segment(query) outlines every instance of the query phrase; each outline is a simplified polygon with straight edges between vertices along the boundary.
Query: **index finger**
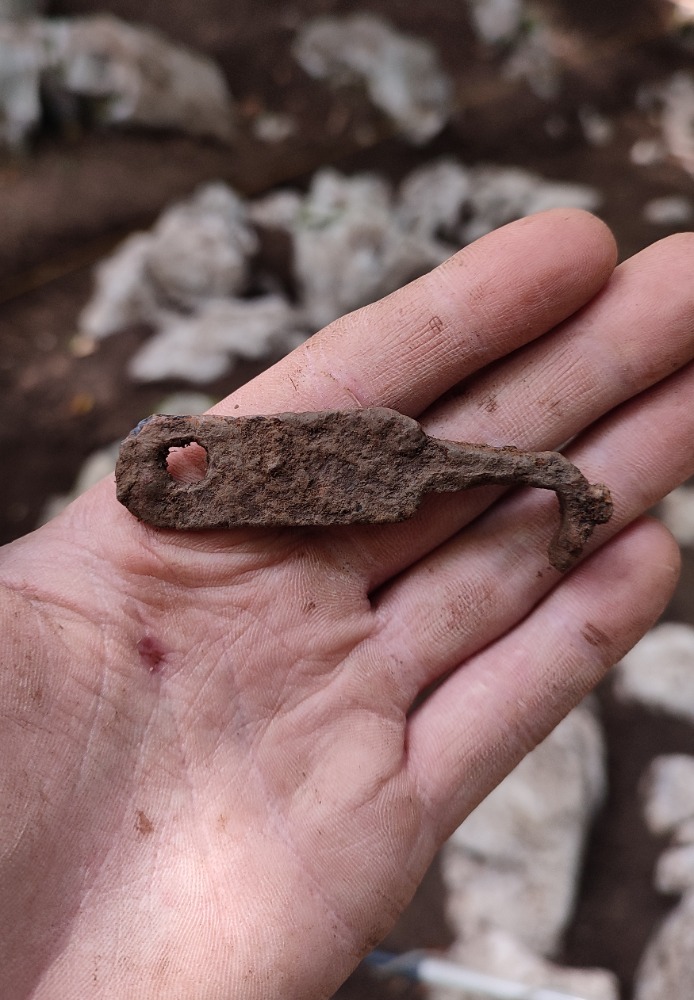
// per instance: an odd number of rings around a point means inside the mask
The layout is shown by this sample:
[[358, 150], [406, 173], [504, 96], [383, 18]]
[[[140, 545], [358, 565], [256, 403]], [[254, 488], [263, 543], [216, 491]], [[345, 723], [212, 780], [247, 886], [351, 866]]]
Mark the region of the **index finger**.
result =
[[591, 299], [607, 281], [616, 263], [616, 247], [609, 229], [594, 216], [578, 210], [552, 210], [511, 223], [466, 247], [436, 269], [381, 300], [335, 321], [285, 358], [218, 404], [214, 412], [235, 415], [382, 405], [416, 417], [456, 383], [553, 328]]

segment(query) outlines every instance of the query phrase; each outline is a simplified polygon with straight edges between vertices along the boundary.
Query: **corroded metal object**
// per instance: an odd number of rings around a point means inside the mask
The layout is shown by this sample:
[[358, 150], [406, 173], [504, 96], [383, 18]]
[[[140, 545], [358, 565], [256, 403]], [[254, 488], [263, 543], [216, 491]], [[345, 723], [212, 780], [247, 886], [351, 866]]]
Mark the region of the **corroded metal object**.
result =
[[[425, 493], [457, 491], [487, 484], [523, 485], [554, 490], [559, 498], [561, 523], [549, 547], [550, 562], [564, 571], [578, 558], [595, 525], [608, 521], [613, 508], [607, 487], [590, 484], [580, 471], [558, 452], [530, 452], [430, 438], [415, 420], [387, 408], [368, 408], [359, 410], [238, 417], [154, 415], [138, 425], [121, 446], [116, 472], [118, 498], [136, 517], [156, 527], [189, 530], [229, 528], [241, 526], [299, 526], [397, 522], [413, 516]], [[170, 450], [196, 443], [207, 452], [207, 468], [198, 482], [179, 482], [171, 475], [167, 463]]]

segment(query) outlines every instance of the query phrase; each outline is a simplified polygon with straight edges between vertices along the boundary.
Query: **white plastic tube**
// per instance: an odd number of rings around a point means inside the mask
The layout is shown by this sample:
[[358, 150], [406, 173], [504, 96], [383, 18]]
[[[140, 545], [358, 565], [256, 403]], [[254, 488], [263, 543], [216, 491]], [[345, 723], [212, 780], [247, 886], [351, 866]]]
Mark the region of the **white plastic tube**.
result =
[[473, 993], [496, 1000], [586, 1000], [577, 996], [546, 988], [529, 986], [524, 984], [478, 972], [423, 952], [410, 952], [399, 955], [391, 955], [381, 952], [374, 952], [365, 962], [376, 971], [379, 976], [400, 975], [431, 986], [438, 986], [467, 993]]

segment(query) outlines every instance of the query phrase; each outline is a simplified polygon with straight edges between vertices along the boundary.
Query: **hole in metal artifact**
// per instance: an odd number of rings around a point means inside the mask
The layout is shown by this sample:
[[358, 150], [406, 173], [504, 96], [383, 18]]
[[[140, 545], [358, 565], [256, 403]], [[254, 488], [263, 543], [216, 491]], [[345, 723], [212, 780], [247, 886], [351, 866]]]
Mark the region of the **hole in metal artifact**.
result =
[[179, 484], [198, 483], [205, 479], [208, 471], [208, 454], [204, 447], [193, 441], [188, 444], [169, 448], [166, 458], [167, 471], [172, 479]]

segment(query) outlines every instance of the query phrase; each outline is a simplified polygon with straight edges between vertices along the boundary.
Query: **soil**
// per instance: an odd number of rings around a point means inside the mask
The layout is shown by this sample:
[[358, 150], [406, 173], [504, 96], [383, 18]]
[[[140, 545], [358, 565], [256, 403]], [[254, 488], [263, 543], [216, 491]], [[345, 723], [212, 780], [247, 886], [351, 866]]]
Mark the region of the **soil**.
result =
[[[629, 154], [635, 141], [658, 134], [647, 112], [637, 109], [636, 96], [642, 83], [668, 77], [677, 67], [692, 67], [694, 56], [661, 31], [644, 4], [637, 31], [625, 3], [570, 5], [574, 26], [588, 32], [596, 11], [611, 10], [592, 34], [574, 33], [559, 97], [547, 102], [500, 73], [502, 54], [490, 55], [472, 35], [460, 0], [379, 0], [368, 5], [404, 28], [435, 41], [455, 82], [457, 111], [445, 132], [423, 150], [404, 144], [358, 88], [333, 90], [308, 78], [290, 58], [289, 45], [297, 24], [309, 14], [352, 10], [350, 0], [307, 0], [283, 7], [265, 0], [205, 0], [193, 6], [183, 0], [115, 0], [98, 8], [157, 28], [218, 58], [239, 105], [239, 132], [231, 149], [174, 134], [95, 130], [87, 126], [65, 133], [50, 122], [21, 157], [0, 159], [0, 441], [7, 469], [0, 486], [0, 541], [6, 542], [34, 528], [48, 497], [69, 490], [86, 455], [122, 436], [180, 382], [134, 385], [125, 373], [127, 360], [149, 331], [136, 327], [104, 341], [97, 351], [85, 357], [74, 339], [76, 319], [91, 290], [91, 265], [129, 231], [149, 224], [163, 207], [203, 181], [222, 178], [251, 195], [284, 183], [305, 184], [313, 170], [328, 162], [347, 172], [376, 169], [395, 181], [418, 164], [448, 153], [467, 163], [489, 162], [524, 166], [547, 177], [591, 184], [604, 195], [600, 214], [614, 230], [625, 258], [674, 229], [644, 222], [642, 207], [652, 198], [674, 194], [692, 197], [692, 178], [672, 159], [647, 166], [634, 165]], [[617, 972], [627, 997], [643, 946], [673, 902], [652, 889], [652, 868], [662, 845], [648, 835], [641, 816], [637, 784], [649, 759], [662, 752], [694, 753], [694, 728], [668, 718], [616, 703], [608, 682], [600, 694], [609, 747], [610, 794], [589, 843], [577, 909], [561, 959], [569, 964], [607, 967]], [[443, 947], [450, 941], [436, 862], [411, 906], [386, 944], [393, 949]], [[378, 983], [362, 969], [338, 992], [341, 1000], [420, 996], [416, 988], [402, 982]], [[266, 109], [291, 113], [298, 125], [293, 135], [276, 144], [263, 143], [253, 134], [253, 121]], [[686, 551], [683, 578], [667, 616], [694, 623], [694, 555]], [[615, 136], [603, 146], [590, 145], [581, 126], [581, 110], [589, 104], [611, 120]], [[220, 398], [259, 370], [244, 364], [206, 389]], [[49, 6], [53, 15], [93, 13], [90, 0], [59, 0]]]

